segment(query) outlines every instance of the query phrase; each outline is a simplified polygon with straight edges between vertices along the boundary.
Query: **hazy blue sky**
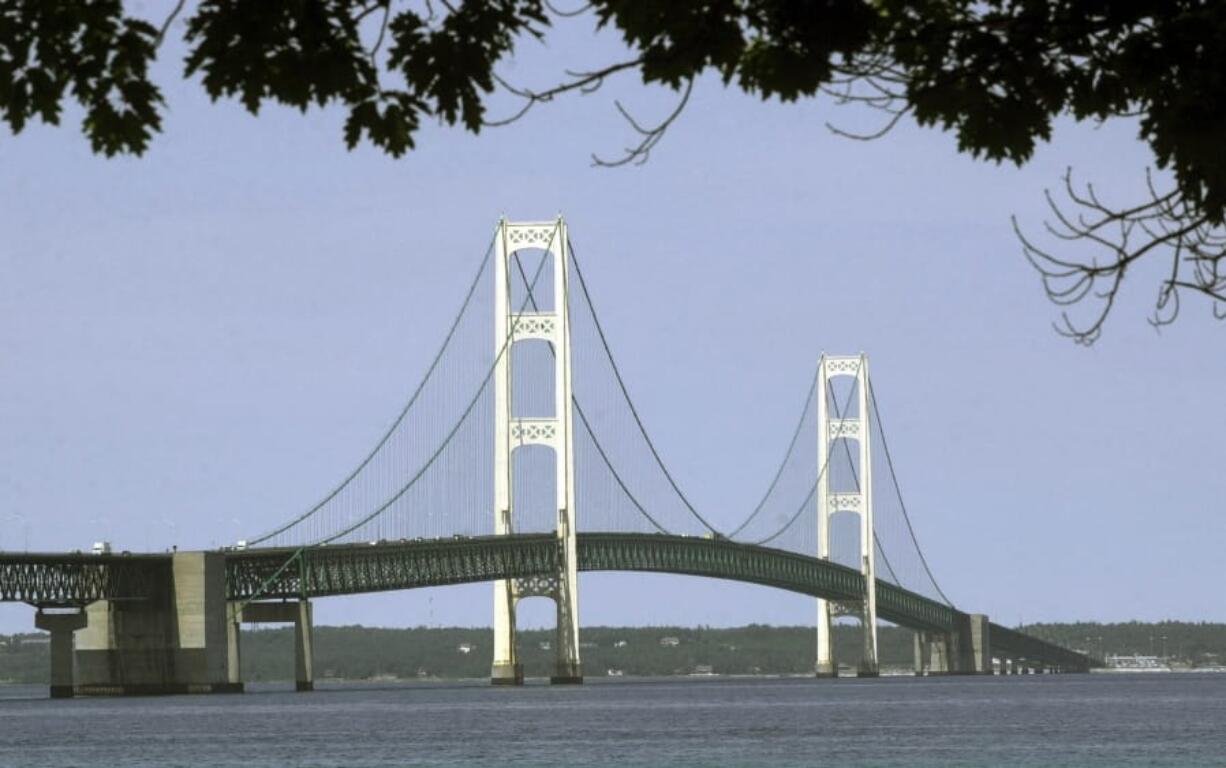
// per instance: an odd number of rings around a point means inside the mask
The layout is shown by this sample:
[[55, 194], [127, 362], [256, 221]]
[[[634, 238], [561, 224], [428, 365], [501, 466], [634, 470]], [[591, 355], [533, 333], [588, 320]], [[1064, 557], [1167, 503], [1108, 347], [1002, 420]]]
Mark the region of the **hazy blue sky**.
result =
[[[70, 114], [68, 128], [33, 127], [0, 146], [0, 548], [75, 549], [105, 537], [121, 548], [205, 547], [234, 541], [301, 511], [341, 476], [383, 430], [428, 362], [499, 216], [540, 219], [564, 212], [626, 376], [654, 436], [680, 482], [719, 525], [736, 523], [770, 477], [818, 354], [867, 352], [917, 532], [945, 589], [959, 605], [1003, 620], [1226, 619], [1219, 592], [1226, 473], [1220, 454], [1226, 330], [1193, 301], [1178, 324], [1157, 334], [1146, 322], [1156, 285], [1138, 270], [1098, 346], [1079, 348], [1050, 330], [1055, 314], [1010, 232], [1010, 213], [1037, 230], [1043, 215], [1042, 193], [1069, 165], [1126, 201], [1140, 195], [1149, 155], [1130, 125], [1061, 127], [1023, 171], [960, 157], [951, 136], [905, 124], [882, 141], [862, 144], [829, 135], [825, 120], [856, 121], [826, 101], [787, 106], [760, 103], [708, 80], [646, 166], [613, 170], [589, 168], [589, 152], [613, 153], [631, 138], [611, 106], [615, 94], [653, 115], [668, 104], [632, 86], [559, 102], [482, 137], [429, 127], [406, 160], [342, 147], [339, 112], [300, 114], [271, 108], [257, 120], [175, 78], [174, 48], [163, 71], [169, 105], [165, 129], [145, 158], [108, 160], [91, 155]], [[666, 576], [602, 575], [582, 577], [583, 624], [813, 622], [812, 600], [761, 588]], [[491, 621], [488, 585], [319, 601], [319, 623], [484, 625]], [[534, 51], [509, 71], [529, 82], [591, 51]], [[0, 605], [0, 632], [32, 628], [30, 608]], [[522, 612], [527, 624], [552, 623], [552, 606], [531, 600]]]

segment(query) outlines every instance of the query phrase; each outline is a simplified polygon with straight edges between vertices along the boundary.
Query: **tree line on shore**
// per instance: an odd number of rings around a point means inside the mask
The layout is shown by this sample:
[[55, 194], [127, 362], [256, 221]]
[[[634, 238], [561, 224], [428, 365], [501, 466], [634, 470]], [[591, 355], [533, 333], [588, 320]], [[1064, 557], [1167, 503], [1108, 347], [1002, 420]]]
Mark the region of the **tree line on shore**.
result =
[[[812, 670], [816, 641], [813, 627], [752, 625], [733, 628], [685, 627], [584, 627], [581, 651], [586, 675], [654, 676], [708, 674], [741, 675], [775, 675], [806, 674]], [[315, 672], [318, 679], [443, 678], [480, 678], [488, 675], [492, 656], [493, 637], [490, 628], [425, 628], [390, 629], [358, 626], [318, 627], [314, 634]], [[1150, 623], [1113, 623], [1032, 624], [1023, 629], [1041, 638], [1100, 657], [1117, 654], [1158, 656], [1184, 667], [1220, 666], [1226, 657], [1226, 624], [1172, 622]], [[290, 627], [245, 629], [241, 642], [243, 680], [254, 682], [293, 679], [293, 633]], [[49, 668], [47, 636], [41, 632], [0, 637], [0, 682], [46, 683]], [[519, 632], [520, 658], [529, 677], [549, 676], [554, 656], [552, 629]], [[886, 625], [879, 630], [879, 659], [883, 668], [909, 669], [913, 663], [913, 632]], [[835, 631], [836, 655], [842, 664], [854, 668], [860, 657], [861, 636], [856, 625], [839, 625]]]

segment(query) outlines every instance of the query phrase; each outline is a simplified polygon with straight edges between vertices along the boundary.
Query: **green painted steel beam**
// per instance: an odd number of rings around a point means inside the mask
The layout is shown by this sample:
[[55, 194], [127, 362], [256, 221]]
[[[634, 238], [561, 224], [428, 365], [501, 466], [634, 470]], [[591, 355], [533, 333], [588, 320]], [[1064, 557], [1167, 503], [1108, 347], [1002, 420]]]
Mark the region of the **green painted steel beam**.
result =
[[[552, 533], [427, 540], [406, 540], [299, 548], [231, 550], [226, 551], [226, 587], [229, 600], [312, 598], [530, 577], [555, 573], [560, 560], [559, 541]], [[582, 533], [578, 537], [578, 568], [582, 571], [632, 571], [680, 574], [752, 583], [833, 600], [857, 599], [864, 594], [864, 578], [855, 570], [815, 557], [722, 539], [658, 534]], [[153, 594], [152, 586], [169, 579], [170, 555], [117, 555], [0, 553], [0, 601], [19, 601], [39, 605], [83, 605], [101, 599], [140, 599]], [[944, 604], [879, 579], [877, 586], [878, 617], [912, 629], [954, 633], [967, 623], [968, 615]], [[1068, 669], [1085, 669], [1091, 661], [1086, 656], [994, 623], [989, 626], [992, 650]]]
[[[227, 586], [230, 599], [318, 597], [526, 577], [554, 573], [558, 560], [557, 539], [551, 534], [524, 534], [508, 536], [323, 546], [302, 550], [287, 548], [227, 552]], [[753, 583], [833, 600], [856, 599], [864, 594], [863, 576], [853, 569], [805, 555], [721, 539], [651, 534], [589, 533], [578, 537], [578, 568], [582, 571], [634, 571], [672, 573]], [[945, 605], [887, 583], [879, 581], [878, 600], [881, 618], [913, 628], [949, 631], [955, 626], [959, 613]], [[300, 556], [302, 567], [285, 567], [287, 560]]]
[[41, 607], [60, 606], [79, 606], [103, 599], [142, 599], [150, 596], [154, 584], [169, 579], [170, 555], [91, 554], [79, 553], [0, 553], [0, 602], [23, 602]]

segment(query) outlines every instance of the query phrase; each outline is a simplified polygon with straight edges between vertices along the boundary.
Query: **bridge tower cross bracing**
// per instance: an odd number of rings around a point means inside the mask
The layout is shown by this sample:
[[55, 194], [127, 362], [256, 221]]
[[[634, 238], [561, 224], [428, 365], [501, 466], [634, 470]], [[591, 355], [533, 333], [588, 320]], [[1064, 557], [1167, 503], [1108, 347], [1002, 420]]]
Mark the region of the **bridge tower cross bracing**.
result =
[[[513, 454], [516, 448], [534, 444], [550, 447], [555, 458], [558, 565], [556, 572], [546, 577], [495, 581], [494, 588], [494, 654], [490, 681], [495, 684], [522, 684], [523, 672], [516, 646], [516, 605], [521, 598], [536, 596], [551, 597], [557, 608], [556, 661], [551, 683], [580, 683], [582, 679], [579, 645], [577, 546], [572, 419], [571, 332], [568, 308], [568, 242], [565, 222], [560, 215], [554, 222], [518, 222], [500, 221], [495, 245], [495, 421], [494, 440], [495, 535], [507, 535], [513, 532]], [[543, 340], [554, 349], [554, 402], [552, 417], [521, 418], [512, 411], [513, 345], [526, 340]], [[552, 261], [552, 310], [534, 312], [513, 303], [511, 259], [517, 250], [545, 250]], [[529, 290], [537, 296], [545, 293], [530, 285]]]
[[[817, 600], [817, 656], [815, 670], [817, 677], [833, 677], [838, 675], [838, 664], [834, 654], [832, 621], [837, 616], [849, 615], [858, 617], [862, 628], [863, 650], [859, 670], [860, 677], [878, 675], [876, 578], [869, 412], [869, 379], [867, 355], [854, 356], [822, 356], [819, 365], [818, 400], [818, 479], [817, 494], [818, 536], [818, 558], [831, 560], [830, 522], [835, 513], [846, 512], [857, 514], [860, 522], [860, 572], [864, 577], [865, 593], [861, 599], [853, 601]], [[857, 445], [855, 470], [857, 482], [854, 490], [831, 489], [830, 469], [835, 451], [852, 451], [841, 441], [854, 441]], [[835, 398], [831, 381], [841, 377], [852, 377], [856, 403], [855, 416], [844, 413], [831, 414], [832, 407], [845, 408]]]

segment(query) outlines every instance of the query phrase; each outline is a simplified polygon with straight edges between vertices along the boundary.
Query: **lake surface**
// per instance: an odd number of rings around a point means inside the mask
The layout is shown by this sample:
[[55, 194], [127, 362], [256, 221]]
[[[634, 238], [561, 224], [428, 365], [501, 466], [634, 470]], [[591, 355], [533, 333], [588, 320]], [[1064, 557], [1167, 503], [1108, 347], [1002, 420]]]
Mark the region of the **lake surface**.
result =
[[251, 768], [270, 766], [613, 766], [888, 766], [1226, 766], [1226, 674], [1098, 674], [993, 678], [769, 679], [597, 680], [575, 687], [492, 688], [482, 683], [339, 684], [301, 695], [271, 685], [240, 695], [48, 701], [45, 687], [0, 686], [0, 766], [229, 766]]

